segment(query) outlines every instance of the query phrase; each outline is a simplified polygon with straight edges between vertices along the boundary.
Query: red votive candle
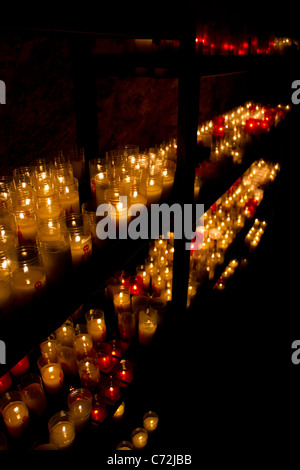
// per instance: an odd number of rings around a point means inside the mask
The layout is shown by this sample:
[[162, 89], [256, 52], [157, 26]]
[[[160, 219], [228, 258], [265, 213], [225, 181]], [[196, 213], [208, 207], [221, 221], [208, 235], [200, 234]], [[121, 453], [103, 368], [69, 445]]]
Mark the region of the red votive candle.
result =
[[133, 377], [133, 365], [131, 361], [124, 359], [122, 360], [121, 360], [119, 364], [117, 364], [113, 370], [113, 374], [116, 379], [120, 381], [120, 386], [122, 387], [126, 386], [132, 381]]
[[110, 344], [106, 343], [101, 343], [97, 348], [97, 358], [98, 364], [100, 371], [104, 371], [109, 370], [112, 366], [112, 348]]
[[28, 370], [30, 366], [29, 361], [27, 356], [24, 357], [24, 358], [20, 360], [17, 364], [10, 369], [11, 374], [16, 377], [18, 377], [26, 373]]
[[1, 377], [0, 378], [0, 394], [5, 393], [12, 385], [12, 381], [9, 372], [8, 372]]

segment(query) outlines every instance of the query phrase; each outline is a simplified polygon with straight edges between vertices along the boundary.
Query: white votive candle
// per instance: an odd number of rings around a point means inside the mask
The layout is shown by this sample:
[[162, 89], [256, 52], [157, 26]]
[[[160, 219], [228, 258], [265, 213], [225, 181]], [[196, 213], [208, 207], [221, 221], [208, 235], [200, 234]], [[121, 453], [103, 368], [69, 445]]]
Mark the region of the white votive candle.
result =
[[63, 384], [64, 378], [63, 372], [60, 364], [58, 363], [49, 363], [42, 367], [41, 372], [43, 383], [47, 392], [51, 394], [55, 394], [59, 392]]
[[29, 413], [28, 409], [26, 405], [23, 401], [17, 401], [9, 403], [4, 409], [3, 412], [3, 418], [6, 426], [9, 433], [12, 437], [19, 437], [22, 435], [24, 428], [27, 424], [29, 419]]
[[134, 448], [138, 450], [142, 449], [146, 446], [148, 439], [148, 432], [143, 428], [136, 428], [132, 433], [132, 441]]

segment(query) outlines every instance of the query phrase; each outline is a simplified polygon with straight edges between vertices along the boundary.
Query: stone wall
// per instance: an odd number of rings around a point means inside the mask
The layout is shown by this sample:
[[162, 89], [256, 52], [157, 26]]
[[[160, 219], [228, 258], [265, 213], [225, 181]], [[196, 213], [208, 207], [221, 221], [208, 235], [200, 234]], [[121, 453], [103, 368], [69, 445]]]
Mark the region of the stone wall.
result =
[[[27, 164], [38, 157], [47, 156], [52, 152], [67, 145], [76, 143], [76, 125], [73, 93], [72, 68], [69, 39], [54, 36], [37, 38], [8, 36], [0, 39], [0, 79], [5, 81], [7, 88], [6, 105], [0, 105], [0, 174], [10, 173], [15, 166]], [[100, 155], [119, 145], [131, 143], [136, 144], [143, 148], [148, 148], [176, 136], [177, 118], [177, 79], [137, 77], [106, 77], [97, 80], [97, 95], [99, 142]], [[231, 75], [222, 77], [209, 77], [201, 79], [200, 122], [241, 103], [249, 96], [247, 81], [244, 75]]]

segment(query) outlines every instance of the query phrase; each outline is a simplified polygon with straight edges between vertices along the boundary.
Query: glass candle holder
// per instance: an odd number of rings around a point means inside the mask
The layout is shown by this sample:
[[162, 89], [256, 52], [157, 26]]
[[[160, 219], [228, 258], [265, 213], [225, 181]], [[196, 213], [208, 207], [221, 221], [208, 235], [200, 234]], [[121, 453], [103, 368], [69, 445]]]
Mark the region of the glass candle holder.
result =
[[93, 354], [93, 341], [91, 335], [87, 333], [80, 333], [75, 336], [74, 343], [74, 350], [76, 359], [79, 360], [83, 359], [88, 356], [92, 356]]
[[56, 340], [48, 338], [47, 340], [41, 343], [40, 344], [40, 348], [42, 356], [49, 362], [57, 362], [58, 358], [57, 354], [57, 350], [58, 344]]
[[140, 345], [147, 345], [151, 343], [155, 334], [157, 327], [157, 315], [155, 311], [148, 309], [145, 311], [140, 311], [139, 316], [138, 337]]
[[150, 433], [157, 429], [159, 419], [157, 414], [155, 412], [152, 411], [146, 412], [143, 417], [143, 427], [148, 431], [146, 432]]
[[120, 387], [125, 386], [129, 384], [133, 379], [133, 365], [131, 361], [127, 359], [122, 359], [114, 368], [113, 370], [113, 374], [116, 379], [120, 381]]
[[136, 272], [137, 276], [141, 279], [142, 285], [145, 291], [149, 291], [150, 285], [150, 275], [146, 270], [145, 265], [140, 265], [136, 267]]
[[98, 364], [100, 371], [102, 371], [106, 372], [110, 371], [113, 365], [112, 356], [112, 346], [108, 343], [100, 343], [97, 347], [96, 351]]
[[27, 356], [26, 356], [23, 358], [16, 364], [10, 369], [10, 373], [15, 377], [19, 377], [26, 373], [29, 369], [30, 368], [30, 364]]
[[[103, 180], [107, 178], [108, 166], [108, 162], [104, 161], [106, 160], [102, 158], [95, 158], [89, 160], [89, 166], [90, 184], [93, 200], [96, 200], [96, 183], [95, 179], [96, 175], [99, 175], [98, 179], [99, 181]], [[103, 193], [109, 186], [109, 181], [107, 181], [107, 186], [106, 188], [104, 184]], [[103, 195], [99, 198], [103, 201]]]
[[16, 305], [24, 307], [29, 305], [40, 298], [46, 291], [46, 277], [44, 268], [41, 261], [37, 247], [31, 246], [20, 246], [16, 248], [17, 264], [17, 268], [12, 273], [12, 286], [13, 298]]
[[161, 293], [165, 288], [166, 286], [166, 282], [163, 277], [159, 274], [157, 274], [152, 276], [152, 286], [153, 296], [158, 297], [160, 297]]
[[30, 412], [32, 412], [38, 416], [40, 416], [44, 414], [47, 408], [47, 403], [41, 378], [38, 374], [31, 373], [22, 377], [20, 382], [19, 389], [23, 397]]
[[161, 198], [163, 187], [163, 176], [161, 172], [159, 172], [148, 176], [146, 184], [147, 196], [147, 206], [151, 208], [151, 204], [158, 204]]
[[100, 394], [96, 393], [93, 398], [93, 402], [91, 414], [91, 419], [93, 424], [97, 425], [100, 423], [102, 423], [107, 416], [108, 415], [106, 402], [105, 404], [102, 397]]
[[116, 449], [117, 451], [122, 450], [133, 450], [134, 448], [132, 443], [128, 441], [124, 440], [122, 441], [116, 446]]
[[106, 167], [105, 166], [105, 171], [101, 171], [94, 176], [94, 184], [96, 204], [97, 206], [105, 201], [105, 192], [109, 189], [110, 185], [110, 176], [108, 171], [106, 171]]
[[88, 422], [90, 418], [92, 407], [93, 395], [88, 389], [80, 388], [71, 391], [68, 396], [67, 400], [69, 412], [73, 419], [75, 424], [75, 431], [78, 432], [84, 428]]
[[72, 260], [72, 266], [79, 266], [83, 263], [89, 260], [92, 254], [92, 241], [90, 233], [85, 233], [85, 231], [82, 214], [72, 214], [63, 219], [66, 225], [66, 226], [70, 239], [70, 244]]
[[55, 335], [56, 339], [61, 345], [69, 347], [73, 347], [75, 336], [75, 332], [72, 319], [68, 319], [67, 321], [62, 324], [59, 328], [55, 330]]
[[120, 421], [123, 418], [125, 410], [125, 402], [123, 401], [119, 407], [117, 409], [113, 415], [113, 421], [118, 422], [116, 421]]
[[11, 377], [9, 372], [7, 372], [1, 377], [0, 378], [0, 394], [2, 394], [6, 392], [12, 386], [12, 382]]
[[118, 293], [114, 294], [113, 299], [113, 301], [115, 313], [117, 315], [120, 313], [131, 310], [131, 303], [130, 294], [124, 290], [120, 290]]
[[77, 363], [75, 355], [74, 350], [72, 347], [66, 346], [58, 342], [57, 354], [58, 356], [58, 361], [62, 368], [65, 377], [69, 378], [71, 381], [76, 375], [77, 377], [78, 372]]
[[1, 397], [0, 402], [0, 410], [2, 414], [4, 422], [9, 433], [11, 437], [17, 438], [21, 437], [25, 430], [29, 422], [29, 411], [21, 393], [17, 391], [10, 391], [12, 392], [7, 392]]
[[64, 450], [68, 448], [73, 444], [75, 437], [75, 424], [73, 419], [69, 412], [61, 411], [54, 414], [48, 423], [49, 437], [50, 443], [56, 446], [58, 450]]
[[59, 176], [56, 183], [56, 187], [59, 197], [60, 202], [62, 207], [65, 211], [67, 215], [74, 213], [80, 213], [80, 204], [78, 186], [78, 181], [76, 177], [70, 178], [62, 176]]
[[109, 404], [115, 404], [116, 402], [120, 397], [120, 387], [118, 381], [116, 381], [114, 377], [112, 375], [108, 377], [103, 381], [103, 383], [100, 392], [103, 397], [108, 403]]
[[59, 363], [51, 363], [41, 356], [37, 361], [40, 372], [43, 382], [44, 387], [49, 394], [55, 394], [59, 393], [63, 385], [64, 381], [64, 377], [62, 368]]
[[146, 429], [141, 427], [139, 427], [134, 430], [131, 435], [132, 443], [134, 447], [135, 450], [140, 450], [144, 448], [147, 444], [148, 438], [148, 433]]
[[118, 327], [120, 335], [121, 340], [127, 342], [128, 342], [132, 341], [135, 336], [136, 332], [136, 321], [135, 316], [133, 312], [119, 312], [118, 315]]
[[103, 310], [96, 308], [88, 311], [85, 315], [88, 333], [91, 335], [93, 343], [96, 346], [106, 339], [106, 329], [105, 318]]
[[100, 250], [103, 246], [103, 241], [97, 236], [96, 229], [98, 223], [102, 218], [96, 215], [97, 206], [94, 201], [83, 202], [82, 207], [83, 222], [84, 228], [84, 233], [88, 234], [89, 232], [91, 235], [92, 243], [93, 247]]
[[97, 361], [94, 357], [86, 357], [77, 363], [78, 367], [79, 375], [82, 386], [93, 392], [96, 390], [100, 382], [100, 372]]

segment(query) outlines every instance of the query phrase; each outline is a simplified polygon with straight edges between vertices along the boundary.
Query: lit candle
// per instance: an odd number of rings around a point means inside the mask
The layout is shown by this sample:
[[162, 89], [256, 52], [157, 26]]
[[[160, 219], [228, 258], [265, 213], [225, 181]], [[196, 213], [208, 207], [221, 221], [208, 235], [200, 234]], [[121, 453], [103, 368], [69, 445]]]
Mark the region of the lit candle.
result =
[[34, 243], [36, 239], [36, 237], [38, 230], [38, 226], [37, 221], [34, 214], [30, 215], [26, 215], [28, 213], [20, 211], [16, 216], [17, 231], [18, 235], [19, 244]]
[[98, 345], [97, 350], [97, 358], [99, 369], [102, 371], [106, 371], [112, 367], [112, 348], [110, 344], [106, 343], [102, 343]]
[[29, 412], [27, 407], [25, 403], [21, 401], [11, 403], [4, 409], [3, 414], [3, 418], [9, 433], [12, 437], [19, 437], [22, 435], [24, 427], [26, 426], [29, 419]]
[[60, 327], [55, 331], [55, 335], [57, 340], [61, 345], [69, 347], [73, 347], [75, 337], [75, 333], [73, 325], [71, 321], [67, 321]]
[[92, 338], [94, 344], [96, 345], [105, 340], [106, 336], [106, 327], [104, 313], [101, 309], [90, 309], [85, 315], [86, 322], [88, 331]]
[[12, 277], [12, 287], [13, 297], [16, 304], [22, 306], [30, 304], [46, 290], [46, 278], [44, 270], [42, 267], [30, 266], [25, 265], [24, 267], [13, 272]]
[[146, 446], [148, 439], [148, 433], [146, 429], [142, 428], [136, 428], [132, 433], [132, 442], [135, 449], [138, 450], [142, 449]]
[[161, 197], [162, 191], [162, 185], [157, 184], [154, 179], [150, 178], [149, 185], [148, 183], [147, 190], [147, 205], [155, 204], [159, 203]]
[[92, 338], [90, 334], [77, 334], [74, 340], [74, 348], [76, 359], [79, 360], [92, 354], [93, 348], [93, 343]]
[[133, 446], [131, 442], [127, 441], [122, 441], [117, 445], [116, 450], [133, 450]]
[[65, 211], [67, 215], [71, 213], [78, 213], [80, 212], [80, 208], [79, 195], [78, 190], [74, 189], [72, 189], [68, 186], [66, 186], [64, 191], [63, 191], [59, 194], [60, 202], [62, 207]]
[[139, 343], [143, 345], [147, 345], [147, 344], [151, 343], [157, 328], [157, 319], [155, 315], [154, 314], [150, 314], [149, 310], [146, 311], [148, 312], [140, 311], [139, 316], [139, 322], [138, 333]]
[[122, 418], [124, 414], [125, 410], [125, 404], [123, 401], [119, 407], [118, 407], [113, 416], [113, 420], [116, 421], [120, 421]]
[[53, 339], [48, 339], [40, 344], [40, 348], [42, 356], [50, 362], [54, 363], [58, 361], [57, 352], [57, 341]]
[[130, 294], [126, 292], [122, 291], [114, 295], [113, 300], [115, 312], [116, 316], [119, 313], [129, 311], [131, 310], [131, 307]]
[[144, 415], [143, 420], [143, 427], [148, 431], [146, 432], [150, 433], [157, 429], [159, 419], [157, 414], [154, 412], [149, 411], [149, 412]]
[[123, 387], [130, 383], [132, 381], [133, 377], [133, 364], [128, 360], [122, 359], [119, 364], [116, 365], [112, 372], [113, 372], [114, 377], [124, 383], [120, 383], [120, 386]]
[[90, 418], [92, 407], [92, 401], [93, 397], [90, 391], [86, 389], [81, 388], [76, 390], [71, 391], [68, 397], [68, 404], [69, 412], [74, 421], [75, 425], [75, 430], [77, 432], [83, 429], [89, 420]]
[[48, 363], [42, 367], [40, 372], [42, 377], [43, 383], [47, 392], [51, 394], [55, 394], [59, 393], [64, 381], [64, 377], [61, 365], [57, 363]]
[[71, 238], [70, 244], [72, 260], [72, 266], [79, 266], [83, 262], [89, 259], [92, 253], [92, 242], [91, 235], [80, 235], [78, 234]]
[[59, 450], [63, 450], [69, 448], [72, 444], [75, 438], [75, 425], [73, 420], [69, 413], [61, 411], [61, 412], [55, 414], [50, 420], [48, 424], [49, 432], [49, 439], [52, 444], [56, 446]]
[[88, 357], [78, 362], [78, 369], [81, 382], [82, 386], [92, 391], [96, 389], [100, 381], [100, 371], [97, 362], [92, 357]]

